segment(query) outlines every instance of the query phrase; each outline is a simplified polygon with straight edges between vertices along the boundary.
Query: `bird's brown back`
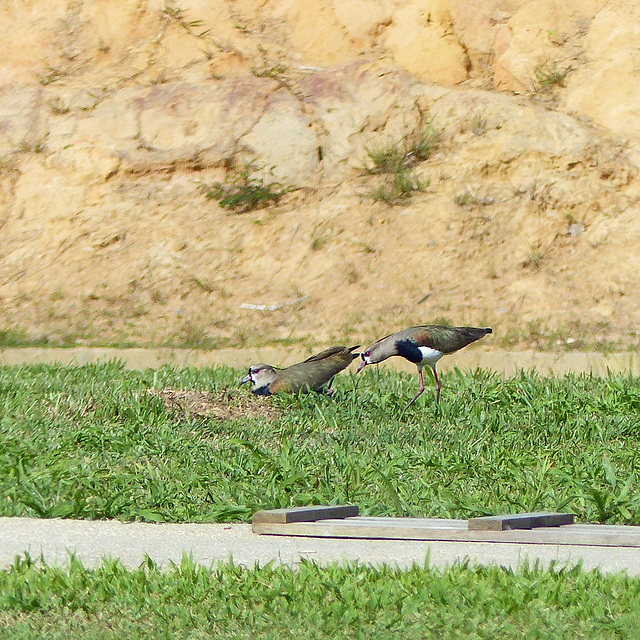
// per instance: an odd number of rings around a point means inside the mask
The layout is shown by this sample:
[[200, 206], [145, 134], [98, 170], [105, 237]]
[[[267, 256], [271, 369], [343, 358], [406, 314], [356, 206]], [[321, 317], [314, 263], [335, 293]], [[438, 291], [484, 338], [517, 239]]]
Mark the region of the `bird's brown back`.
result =
[[272, 393], [280, 392], [296, 393], [302, 390], [319, 390], [330, 381], [332, 377], [347, 367], [359, 354], [353, 352], [359, 345], [350, 348], [339, 346], [329, 348], [318, 354], [312, 356], [303, 362], [295, 364], [278, 372], [278, 379], [269, 387]]
[[447, 354], [452, 353], [480, 339], [493, 331], [489, 328], [463, 327], [451, 327], [440, 325], [422, 325], [413, 328], [413, 338], [419, 346], [424, 346], [432, 348]]
[[377, 349], [379, 353], [383, 353], [387, 357], [394, 354], [397, 342], [409, 340], [420, 346], [432, 348], [447, 354], [452, 353], [460, 349], [492, 332], [491, 328], [461, 327], [452, 327], [441, 325], [417, 325], [386, 336], [367, 348], [367, 350]]

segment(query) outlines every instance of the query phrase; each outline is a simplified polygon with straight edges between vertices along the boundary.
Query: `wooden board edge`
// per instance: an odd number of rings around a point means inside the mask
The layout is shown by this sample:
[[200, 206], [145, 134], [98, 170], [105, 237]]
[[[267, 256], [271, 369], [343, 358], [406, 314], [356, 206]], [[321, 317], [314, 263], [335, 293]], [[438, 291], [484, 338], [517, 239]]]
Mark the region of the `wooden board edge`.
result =
[[546, 527], [557, 527], [566, 525], [570, 525], [574, 523], [574, 515], [571, 513], [547, 512], [530, 512], [532, 513], [514, 514], [508, 514], [493, 516], [470, 518], [468, 521], [468, 529], [471, 531], [505, 531], [519, 529], [532, 529]]
[[474, 531], [437, 529], [411, 528], [369, 526], [346, 519], [340, 522], [322, 521], [285, 524], [279, 523], [259, 523], [253, 526], [253, 532], [260, 535], [271, 535], [297, 537], [385, 540], [399, 540], [429, 542], [545, 545], [584, 547], [621, 547], [640, 548], [640, 537], [636, 534], [621, 534], [572, 532], [570, 526], [566, 528], [558, 527], [503, 531], [479, 530]]
[[314, 506], [293, 507], [280, 509], [266, 510], [259, 511], [253, 514], [252, 524], [269, 523], [273, 523], [286, 524], [300, 522], [313, 522], [328, 519], [338, 519], [358, 516], [359, 510], [358, 505], [312, 505]]

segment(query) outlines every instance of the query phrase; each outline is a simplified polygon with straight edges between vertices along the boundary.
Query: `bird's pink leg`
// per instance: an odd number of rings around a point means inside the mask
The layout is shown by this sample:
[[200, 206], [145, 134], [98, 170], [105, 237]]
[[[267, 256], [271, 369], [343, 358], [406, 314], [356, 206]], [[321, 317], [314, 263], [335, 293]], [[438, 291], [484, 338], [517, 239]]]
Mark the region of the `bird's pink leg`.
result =
[[420, 385], [419, 389], [417, 393], [414, 397], [405, 407], [403, 411], [405, 410], [414, 403], [417, 398], [422, 394], [425, 389], [424, 381], [423, 377], [423, 373], [422, 369], [419, 369], [418, 374], [419, 372]]
[[436, 368], [435, 365], [431, 365], [431, 366], [434, 376], [436, 384], [436, 404], [440, 403], [439, 402], [441, 386], [436, 372]]

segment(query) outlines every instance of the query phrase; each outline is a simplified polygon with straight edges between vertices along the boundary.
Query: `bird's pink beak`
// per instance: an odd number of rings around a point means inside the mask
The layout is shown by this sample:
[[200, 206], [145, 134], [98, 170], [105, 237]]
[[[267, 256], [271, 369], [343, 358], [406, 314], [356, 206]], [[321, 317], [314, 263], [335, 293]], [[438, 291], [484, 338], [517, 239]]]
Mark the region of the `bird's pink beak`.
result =
[[253, 382], [253, 380], [251, 376], [251, 373], [248, 373], [239, 383], [240, 385], [244, 384], [248, 382]]
[[359, 365], [357, 370], [356, 373], [358, 373], [368, 364], [363, 358]]

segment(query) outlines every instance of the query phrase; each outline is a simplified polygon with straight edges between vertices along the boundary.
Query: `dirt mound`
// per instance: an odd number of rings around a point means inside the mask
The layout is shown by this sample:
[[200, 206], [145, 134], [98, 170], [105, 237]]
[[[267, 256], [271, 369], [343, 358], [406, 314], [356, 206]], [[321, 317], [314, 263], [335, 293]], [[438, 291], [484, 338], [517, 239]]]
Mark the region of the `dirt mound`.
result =
[[271, 404], [266, 397], [258, 397], [237, 391], [226, 391], [215, 393], [202, 390], [166, 389], [150, 389], [149, 393], [158, 397], [166, 410], [180, 419], [197, 418], [211, 418], [222, 421], [235, 420], [246, 418], [262, 418], [268, 420], [276, 419], [282, 417], [282, 412]]

